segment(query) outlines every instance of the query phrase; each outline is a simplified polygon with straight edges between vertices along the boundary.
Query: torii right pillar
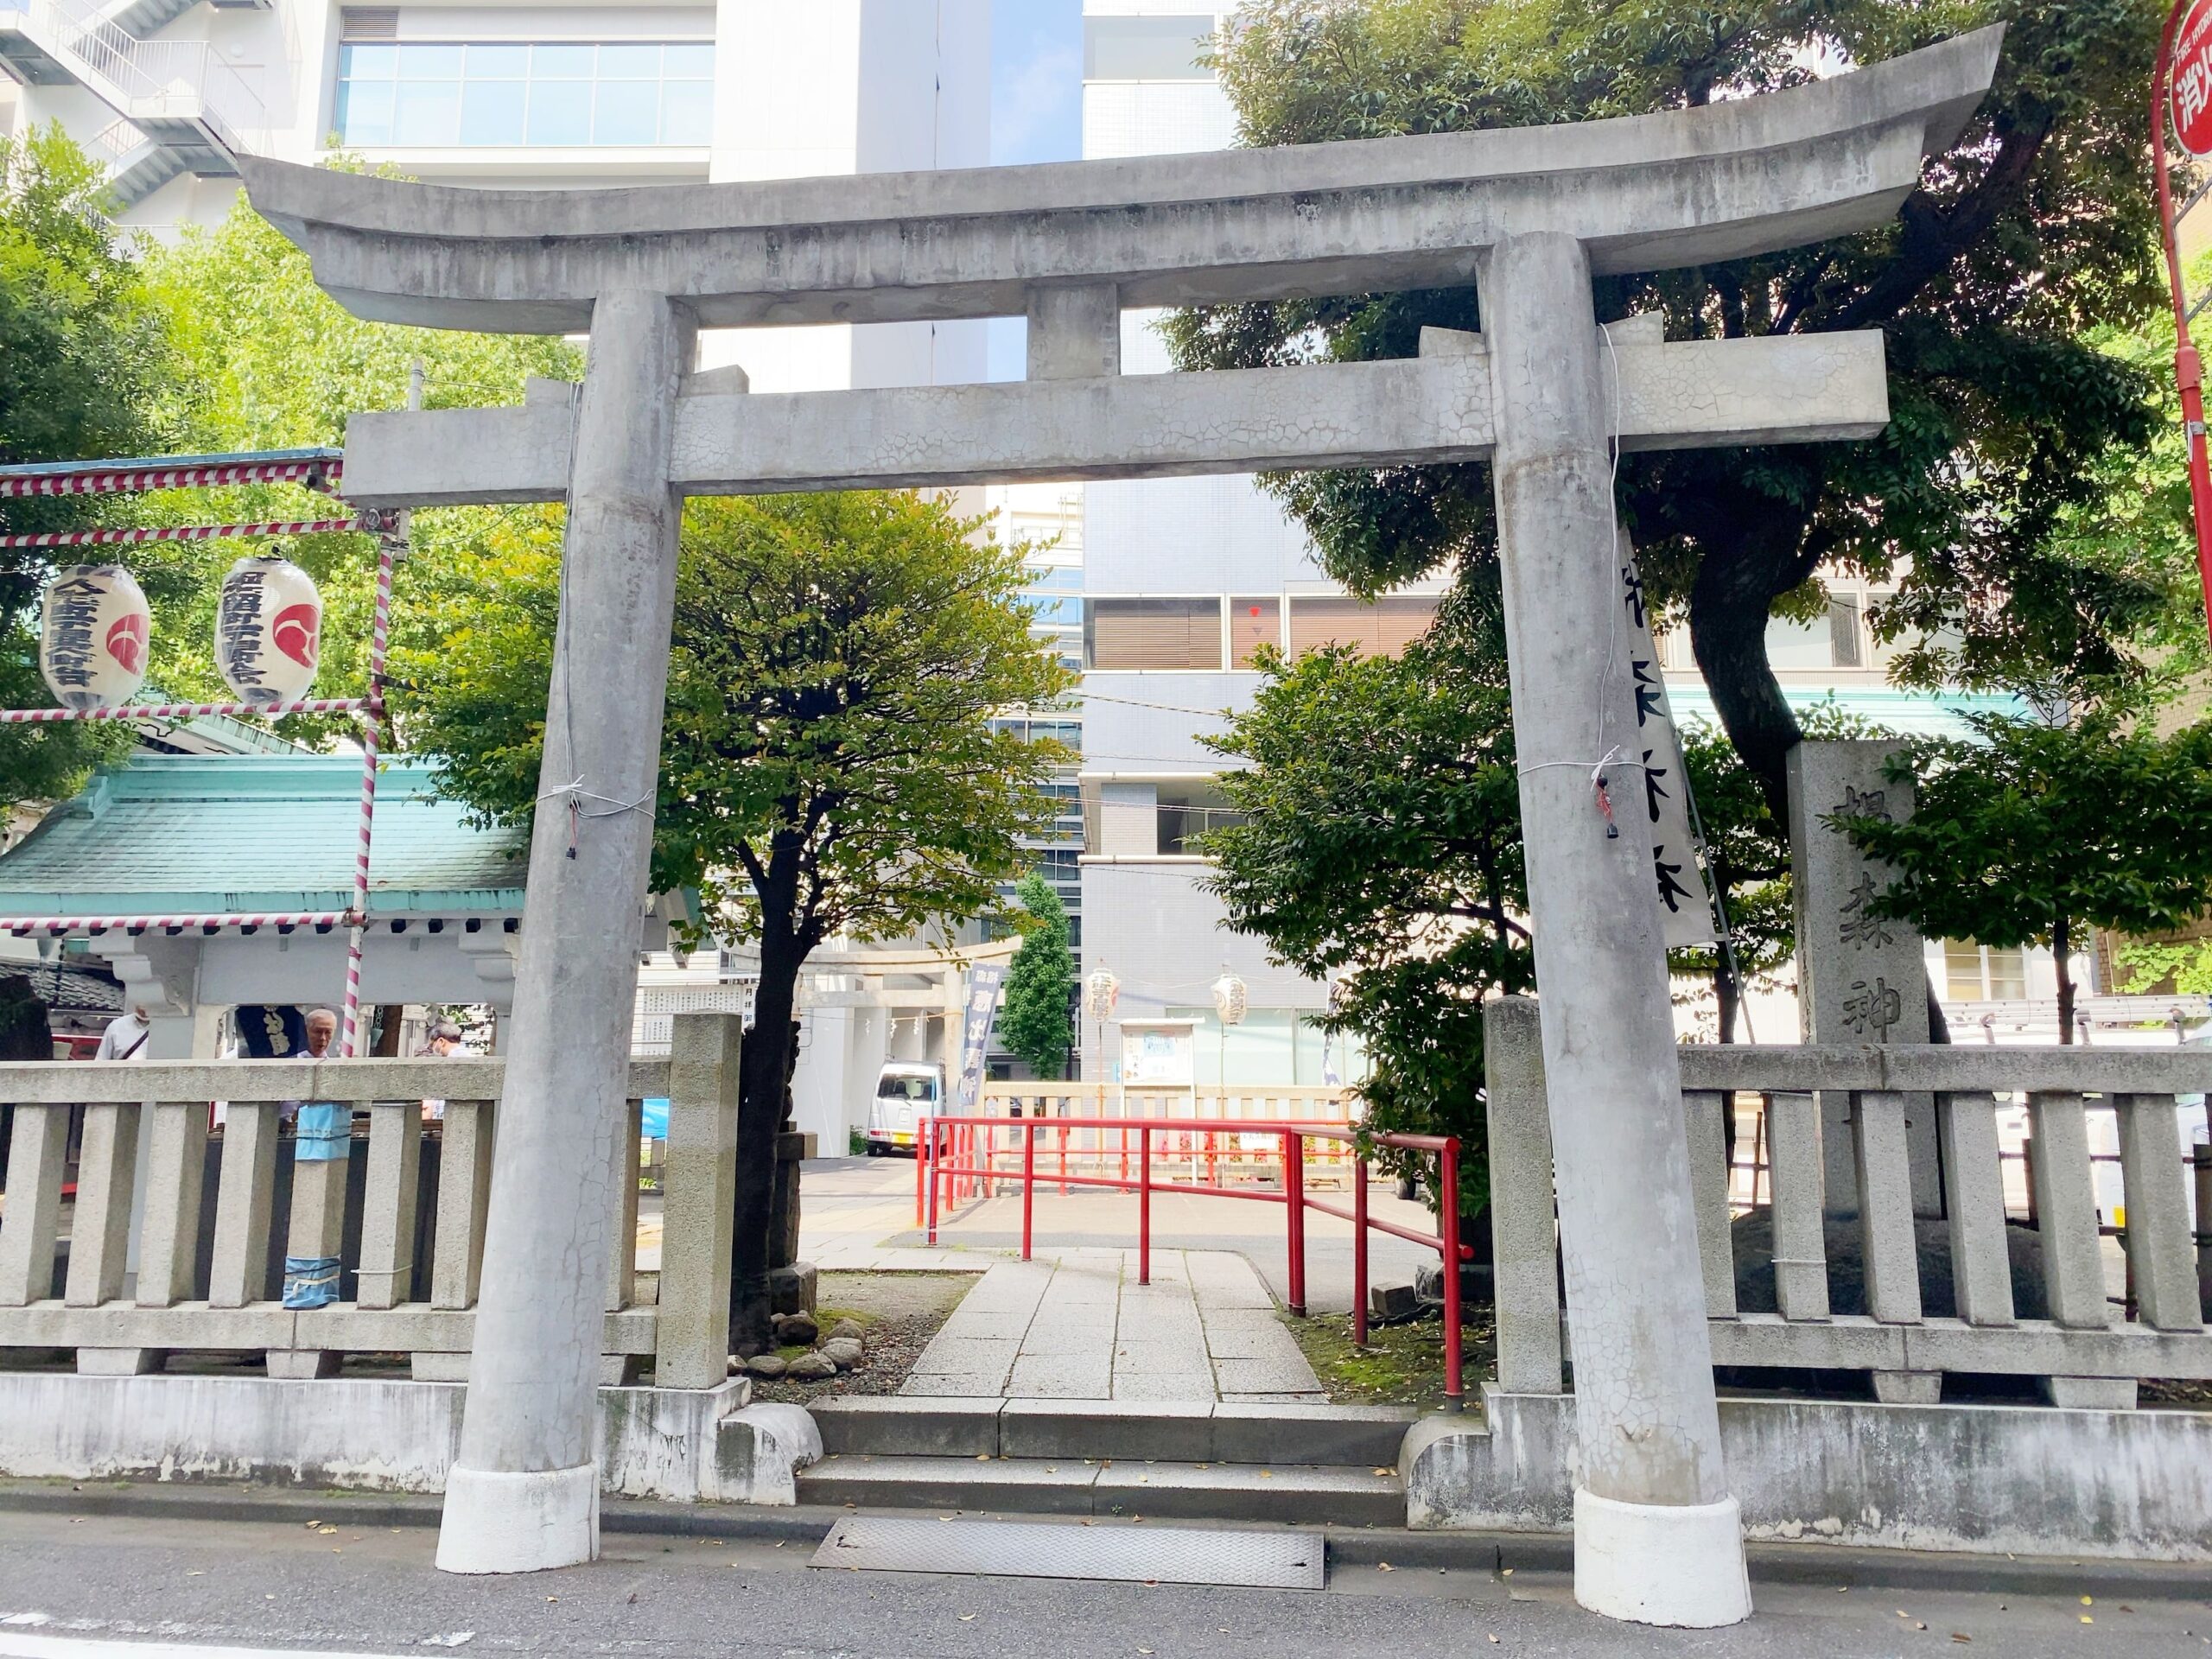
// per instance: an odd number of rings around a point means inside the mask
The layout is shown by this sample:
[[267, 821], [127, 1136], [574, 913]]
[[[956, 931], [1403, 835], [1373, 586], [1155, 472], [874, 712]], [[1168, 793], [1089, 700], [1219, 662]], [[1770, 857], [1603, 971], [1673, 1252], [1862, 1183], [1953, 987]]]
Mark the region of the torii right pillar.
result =
[[[1592, 1611], [1640, 1623], [1711, 1627], [1739, 1622], [1751, 1611], [1738, 1506], [1725, 1481], [1663, 942], [1643, 807], [1627, 626], [1620, 609], [1611, 417], [1617, 403], [1592, 308], [1589, 254], [1573, 235], [1548, 232], [1507, 236], [1494, 245], [1479, 278], [1483, 327], [1491, 353], [1497, 436], [1494, 470], [1522, 810], [1574, 1380], [1580, 1459], [1574, 1497], [1575, 1598]], [[1592, 779], [1602, 766], [1625, 829], [1614, 836]]]

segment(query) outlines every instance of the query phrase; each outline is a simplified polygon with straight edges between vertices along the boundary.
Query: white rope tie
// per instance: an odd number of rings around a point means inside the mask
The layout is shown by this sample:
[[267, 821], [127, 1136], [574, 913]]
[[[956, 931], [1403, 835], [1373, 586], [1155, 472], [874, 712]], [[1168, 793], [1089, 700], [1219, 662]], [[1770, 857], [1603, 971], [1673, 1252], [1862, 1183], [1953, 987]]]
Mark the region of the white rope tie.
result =
[[[656, 816], [648, 803], [653, 798], [650, 793], [633, 801], [626, 801], [586, 790], [583, 779], [580, 776], [568, 783], [541, 792], [537, 798], [539, 802], [559, 798], [567, 801], [569, 830], [566, 856], [573, 861], [576, 855], [581, 821], [612, 817], [635, 811], [652, 820]], [[588, 801], [600, 803], [607, 810], [597, 811], [587, 810], [583, 804]]]

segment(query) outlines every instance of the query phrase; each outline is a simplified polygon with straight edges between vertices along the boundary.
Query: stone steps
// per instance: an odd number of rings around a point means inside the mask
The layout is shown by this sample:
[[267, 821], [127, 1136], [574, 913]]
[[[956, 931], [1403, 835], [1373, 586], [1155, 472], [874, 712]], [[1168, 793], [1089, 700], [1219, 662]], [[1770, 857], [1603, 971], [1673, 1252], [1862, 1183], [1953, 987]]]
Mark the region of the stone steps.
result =
[[824, 1401], [813, 1408], [826, 1456], [798, 1476], [798, 1501], [853, 1507], [1403, 1527], [1406, 1497], [1396, 1464], [1413, 1411], [1301, 1402], [1237, 1403], [889, 1396]]
[[1418, 1414], [1405, 1408], [1343, 1407], [1318, 1402], [1234, 1403], [900, 1395], [842, 1397], [811, 1406], [827, 1453], [1018, 1459], [1053, 1458], [1267, 1465], [1274, 1461], [1363, 1467], [1395, 1466], [1404, 1436]]
[[1389, 1527], [1405, 1525], [1404, 1485], [1394, 1469], [1385, 1475], [1367, 1467], [1172, 1462], [842, 1454], [830, 1454], [798, 1476], [800, 1503], [849, 1505], [861, 1509], [1084, 1516]]

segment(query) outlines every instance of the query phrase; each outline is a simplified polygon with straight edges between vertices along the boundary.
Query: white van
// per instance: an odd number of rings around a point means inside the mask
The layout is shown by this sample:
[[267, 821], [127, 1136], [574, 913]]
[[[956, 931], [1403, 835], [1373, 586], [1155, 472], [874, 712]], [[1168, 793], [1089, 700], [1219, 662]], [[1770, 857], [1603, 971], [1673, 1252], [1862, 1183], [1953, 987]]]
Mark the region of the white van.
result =
[[936, 1063], [893, 1062], [883, 1066], [871, 1104], [866, 1135], [868, 1155], [880, 1156], [896, 1150], [913, 1154], [919, 1134], [925, 1132], [925, 1121], [940, 1110], [944, 1096], [944, 1067]]

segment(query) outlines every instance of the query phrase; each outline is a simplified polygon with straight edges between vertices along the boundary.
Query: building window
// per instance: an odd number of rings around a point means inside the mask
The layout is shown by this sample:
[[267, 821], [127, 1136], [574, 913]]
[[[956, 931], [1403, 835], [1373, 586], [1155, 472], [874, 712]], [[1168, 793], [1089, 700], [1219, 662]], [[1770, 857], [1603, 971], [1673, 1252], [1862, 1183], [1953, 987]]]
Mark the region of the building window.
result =
[[1289, 651], [1293, 657], [1332, 644], [1353, 646], [1362, 656], [1396, 656], [1427, 631], [1436, 617], [1437, 598], [1427, 595], [1394, 595], [1370, 603], [1345, 595], [1298, 595], [1290, 600]]
[[1855, 668], [1866, 665], [1859, 597], [1854, 594], [1832, 594], [1828, 602], [1828, 620], [1832, 666]]
[[1947, 1000], [1956, 1001], [2000, 1001], [2024, 1000], [2027, 994], [2024, 950], [2019, 948], [1993, 948], [1961, 941], [1943, 942]]
[[1211, 13], [1161, 16], [1093, 16], [1084, 19], [1085, 79], [1090, 79], [1129, 80], [1154, 79], [1211, 79], [1215, 72], [1197, 61], [1209, 48], [1216, 19]]
[[703, 147], [710, 143], [714, 46], [709, 42], [432, 42], [349, 41], [340, 47], [335, 123], [340, 143], [373, 147]]
[[1281, 648], [1281, 601], [1275, 596], [1233, 598], [1230, 608], [1230, 658], [1233, 669], [1254, 668], [1256, 653], [1261, 646]]
[[1094, 599], [1089, 601], [1084, 620], [1087, 666], [1097, 670], [1220, 670], [1223, 665], [1222, 607], [1219, 598], [1187, 599]]

